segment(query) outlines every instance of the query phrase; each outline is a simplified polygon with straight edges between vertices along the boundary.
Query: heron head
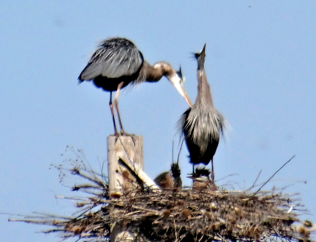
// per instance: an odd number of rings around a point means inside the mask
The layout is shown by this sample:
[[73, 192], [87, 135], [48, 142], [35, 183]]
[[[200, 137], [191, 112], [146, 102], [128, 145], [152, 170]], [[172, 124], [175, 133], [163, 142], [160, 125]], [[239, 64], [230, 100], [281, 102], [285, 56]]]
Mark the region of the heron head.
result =
[[166, 76], [172, 84], [180, 94], [183, 97], [190, 107], [192, 107], [192, 103], [189, 98], [185, 91], [184, 87], [183, 86], [185, 79], [182, 73], [181, 66], [180, 69], [178, 71], [174, 72], [171, 73], [166, 75]]
[[181, 173], [181, 171], [180, 167], [178, 163], [172, 163], [171, 168], [171, 170], [173, 177], [177, 178], [175, 177], [180, 177]]
[[197, 59], [198, 65], [198, 70], [200, 70], [204, 69], [204, 64], [206, 55], [205, 51], [206, 47], [206, 43], [203, 48], [200, 52], [196, 53], [194, 53], [194, 57]]
[[183, 76], [181, 66], [180, 66], [178, 71], [176, 71], [176, 73], [178, 76], [182, 81], [182, 86], [185, 81], [185, 77]]

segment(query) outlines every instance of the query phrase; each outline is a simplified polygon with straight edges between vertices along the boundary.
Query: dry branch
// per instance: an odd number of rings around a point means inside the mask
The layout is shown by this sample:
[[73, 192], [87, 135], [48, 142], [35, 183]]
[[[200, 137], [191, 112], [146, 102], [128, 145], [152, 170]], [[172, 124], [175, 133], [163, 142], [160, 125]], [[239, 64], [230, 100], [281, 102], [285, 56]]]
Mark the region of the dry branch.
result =
[[56, 166], [60, 171], [67, 171], [72, 175], [80, 178], [82, 183], [75, 186], [74, 192], [82, 191], [89, 195], [81, 198], [77, 197], [60, 197], [75, 201], [80, 210], [79, 215], [71, 217], [60, 216], [49, 214], [44, 214], [36, 217], [8, 220], [52, 226], [45, 233], [58, 233], [63, 238], [77, 237], [79, 241], [101, 241], [115, 235], [123, 235], [125, 230], [136, 241], [198, 241], [202, 242], [215, 240], [248, 241], [269, 241], [282, 239], [290, 241], [308, 240], [311, 232], [315, 230], [315, 226], [310, 221], [299, 221], [299, 211], [304, 211], [304, 207], [298, 202], [296, 193], [285, 194], [275, 189], [268, 191], [259, 190], [254, 196], [253, 192], [241, 191], [229, 191], [222, 189], [215, 191], [205, 189], [198, 192], [193, 191], [189, 188], [185, 188], [181, 191], [164, 191], [156, 194], [149, 189], [137, 189], [115, 197], [108, 196], [108, 185], [102, 176], [84, 166], [73, 163], [73, 167], [67, 168]]

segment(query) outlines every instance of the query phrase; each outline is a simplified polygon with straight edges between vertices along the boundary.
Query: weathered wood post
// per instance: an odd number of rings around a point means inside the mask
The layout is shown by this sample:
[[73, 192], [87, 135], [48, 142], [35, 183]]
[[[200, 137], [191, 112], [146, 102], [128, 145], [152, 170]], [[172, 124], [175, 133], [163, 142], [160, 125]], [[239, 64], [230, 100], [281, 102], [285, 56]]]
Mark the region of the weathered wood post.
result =
[[[143, 140], [142, 136], [133, 136], [133, 138], [126, 136], [121, 136], [117, 138], [114, 136], [108, 136], [107, 140], [108, 150], [108, 167], [109, 189], [110, 196], [117, 195], [122, 195], [126, 190], [130, 192], [129, 188], [138, 187], [137, 179], [141, 180], [148, 187], [152, 188], [154, 192], [159, 192], [160, 189], [154, 182], [144, 171], [143, 146]], [[123, 227], [119, 224], [115, 224], [113, 228], [111, 229], [110, 242], [128, 242], [135, 241], [135, 234]], [[137, 241], [148, 242], [145, 238], [139, 239]], [[125, 181], [130, 185], [132, 185], [132, 187], [126, 187]], [[127, 172], [127, 179], [126, 180], [126, 174]]]
[[114, 193], [118, 193], [122, 194], [123, 182], [123, 172], [127, 169], [120, 165], [119, 162], [120, 158], [133, 164], [136, 164], [142, 171], [144, 170], [143, 149], [143, 136], [133, 136], [133, 140], [130, 136], [122, 136], [118, 137], [112, 136], [108, 136], [107, 140], [108, 154], [108, 170], [109, 186], [110, 194]]

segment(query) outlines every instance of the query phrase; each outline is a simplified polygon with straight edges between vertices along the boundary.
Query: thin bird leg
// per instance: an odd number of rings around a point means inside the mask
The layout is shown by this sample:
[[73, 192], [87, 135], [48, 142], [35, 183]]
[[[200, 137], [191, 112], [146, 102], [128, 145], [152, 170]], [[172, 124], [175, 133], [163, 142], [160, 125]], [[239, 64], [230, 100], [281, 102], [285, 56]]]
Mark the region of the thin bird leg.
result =
[[122, 82], [118, 85], [116, 95], [114, 101], [114, 107], [116, 108], [118, 116], [120, 126], [121, 130], [121, 132], [120, 130], [121, 135], [131, 136], [131, 137], [135, 135], [131, 134], [130, 134], [124, 131], [124, 130], [121, 119], [119, 110], [118, 105], [118, 99], [121, 87], [123, 86], [124, 82]]
[[214, 169], [214, 159], [212, 159], [212, 170], [211, 179], [213, 183], [215, 178]]
[[117, 111], [118, 116], [119, 120], [120, 128], [121, 130], [121, 134], [124, 133], [123, 125], [122, 124], [120, 115], [118, 107], [118, 99], [121, 87], [123, 86], [124, 82], [122, 82], [118, 85], [117, 90], [114, 101], [114, 105]]
[[110, 93], [110, 97], [109, 106], [111, 111], [112, 117], [114, 128], [115, 133], [113, 134], [116, 136], [120, 135], [119, 134], [117, 130], [117, 127], [116, 126], [114, 113], [112, 101], [112, 90]]

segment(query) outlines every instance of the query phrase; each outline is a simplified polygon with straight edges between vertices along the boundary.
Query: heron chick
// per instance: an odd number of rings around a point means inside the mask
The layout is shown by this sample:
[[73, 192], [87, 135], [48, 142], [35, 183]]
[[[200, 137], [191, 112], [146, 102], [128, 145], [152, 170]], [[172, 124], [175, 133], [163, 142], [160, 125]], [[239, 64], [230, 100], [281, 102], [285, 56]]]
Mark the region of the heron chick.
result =
[[195, 172], [196, 173], [189, 174], [188, 178], [192, 179], [193, 181], [192, 190], [195, 191], [201, 191], [205, 189], [208, 189], [212, 191], [217, 191], [218, 189], [214, 182], [210, 180], [209, 175], [212, 173], [208, 170], [210, 169], [202, 168], [197, 168]]
[[[172, 162], [170, 171], [164, 172], [158, 175], [154, 180], [157, 185], [164, 190], [169, 190], [173, 189], [177, 191], [181, 191], [182, 190], [182, 186], [181, 171], [179, 164], [179, 160], [180, 154], [182, 149], [183, 141], [182, 141], [176, 162]], [[172, 146], [172, 161], [173, 159], [173, 151], [174, 143]]]
[[182, 186], [181, 171], [178, 163], [172, 163], [170, 171], [164, 172], [158, 175], [154, 180], [157, 185], [164, 190], [170, 190], [174, 189], [180, 191], [182, 188]]

